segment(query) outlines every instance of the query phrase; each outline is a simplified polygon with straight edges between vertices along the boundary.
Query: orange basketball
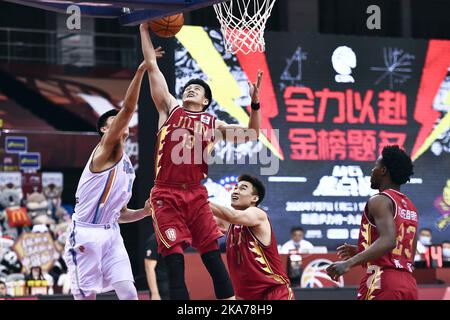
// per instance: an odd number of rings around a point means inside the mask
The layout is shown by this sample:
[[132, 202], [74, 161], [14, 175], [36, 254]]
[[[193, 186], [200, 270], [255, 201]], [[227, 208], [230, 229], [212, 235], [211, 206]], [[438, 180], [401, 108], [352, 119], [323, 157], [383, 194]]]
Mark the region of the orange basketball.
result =
[[152, 21], [149, 22], [149, 26], [154, 33], [160, 37], [167, 38], [175, 36], [181, 29], [184, 24], [184, 17], [182, 13], [174, 15], [165, 17], [161, 19]]

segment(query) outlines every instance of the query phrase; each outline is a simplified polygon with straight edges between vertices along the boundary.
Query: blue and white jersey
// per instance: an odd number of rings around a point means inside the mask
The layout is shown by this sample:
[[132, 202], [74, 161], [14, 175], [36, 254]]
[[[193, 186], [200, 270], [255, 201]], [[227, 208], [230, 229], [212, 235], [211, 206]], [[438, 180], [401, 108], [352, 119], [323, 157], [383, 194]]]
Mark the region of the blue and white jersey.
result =
[[132, 188], [135, 177], [135, 173], [129, 158], [124, 151], [122, 158], [111, 168], [98, 173], [91, 172], [90, 165], [95, 149], [89, 159], [80, 178], [76, 193], [76, 203], [74, 213], [72, 217], [73, 220], [92, 224], [104, 224], [117, 222], [120, 216], [120, 212], [123, 207], [127, 205], [132, 195]]

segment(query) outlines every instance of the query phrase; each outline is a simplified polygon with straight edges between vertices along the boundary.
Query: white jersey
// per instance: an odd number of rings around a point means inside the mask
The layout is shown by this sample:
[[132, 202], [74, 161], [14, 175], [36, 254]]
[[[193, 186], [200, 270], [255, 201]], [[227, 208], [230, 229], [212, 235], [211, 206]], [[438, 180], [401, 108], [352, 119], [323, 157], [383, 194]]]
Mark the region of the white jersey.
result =
[[109, 169], [98, 173], [93, 173], [90, 168], [90, 164], [95, 151], [95, 149], [89, 159], [80, 178], [76, 193], [76, 203], [74, 212], [72, 219], [76, 221], [93, 224], [104, 224], [117, 222], [120, 216], [121, 209], [126, 206], [130, 199], [132, 194], [132, 188], [135, 177], [135, 173], [129, 158], [125, 152], [119, 162]]

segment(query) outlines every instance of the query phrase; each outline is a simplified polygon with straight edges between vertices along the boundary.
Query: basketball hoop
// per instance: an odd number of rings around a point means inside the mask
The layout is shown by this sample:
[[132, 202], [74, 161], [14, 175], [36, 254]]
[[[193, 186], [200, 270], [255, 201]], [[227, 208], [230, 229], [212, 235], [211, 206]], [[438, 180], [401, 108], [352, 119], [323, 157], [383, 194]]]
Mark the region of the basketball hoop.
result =
[[227, 52], [234, 53], [241, 52], [245, 54], [252, 52], [265, 52], [265, 47], [264, 34], [266, 23], [271, 13], [273, 7], [276, 0], [230, 0], [214, 5], [214, 9], [221, 26], [221, 31], [224, 37], [225, 47]]

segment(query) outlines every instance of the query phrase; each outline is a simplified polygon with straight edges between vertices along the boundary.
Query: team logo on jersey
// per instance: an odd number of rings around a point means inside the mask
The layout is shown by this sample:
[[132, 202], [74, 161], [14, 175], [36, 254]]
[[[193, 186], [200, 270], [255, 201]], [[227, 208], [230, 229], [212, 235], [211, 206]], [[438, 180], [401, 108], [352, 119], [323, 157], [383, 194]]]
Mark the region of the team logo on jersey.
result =
[[201, 115], [201, 122], [206, 123], [204, 124], [209, 125], [210, 123], [211, 118], [207, 115]]
[[158, 208], [162, 208], [163, 206], [163, 201], [162, 200], [158, 200], [157, 199], [156, 204]]
[[79, 250], [82, 254], [83, 252], [84, 254], [85, 248], [84, 246], [80, 246], [79, 249]]
[[168, 239], [173, 242], [176, 240], [176, 230], [174, 228], [170, 228], [166, 230], [165, 233]]
[[151, 256], [152, 250], [148, 249], [146, 252], [146, 256], [149, 257]]
[[332, 261], [325, 259], [316, 259], [309, 263], [304, 270], [301, 279], [301, 288], [313, 288], [336, 287], [344, 287], [344, 280], [342, 275], [337, 282], [331, 279], [326, 272], [327, 267], [332, 264]]

